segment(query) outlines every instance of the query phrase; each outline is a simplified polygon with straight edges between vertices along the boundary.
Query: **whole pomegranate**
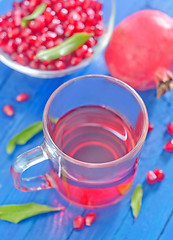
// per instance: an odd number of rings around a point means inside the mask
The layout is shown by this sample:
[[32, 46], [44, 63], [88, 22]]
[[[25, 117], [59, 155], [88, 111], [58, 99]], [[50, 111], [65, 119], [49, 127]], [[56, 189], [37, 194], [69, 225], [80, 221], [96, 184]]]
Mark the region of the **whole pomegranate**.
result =
[[[106, 63], [110, 71], [111, 75], [122, 80], [138, 90], [145, 90], [157, 87], [159, 85], [161, 89], [160, 95], [171, 89], [173, 83], [171, 74], [169, 70], [171, 70], [173, 65], [173, 19], [161, 11], [151, 10], [143, 10], [129, 16], [124, 20], [115, 28], [108, 46], [105, 52]], [[164, 82], [162, 85], [160, 81]]]

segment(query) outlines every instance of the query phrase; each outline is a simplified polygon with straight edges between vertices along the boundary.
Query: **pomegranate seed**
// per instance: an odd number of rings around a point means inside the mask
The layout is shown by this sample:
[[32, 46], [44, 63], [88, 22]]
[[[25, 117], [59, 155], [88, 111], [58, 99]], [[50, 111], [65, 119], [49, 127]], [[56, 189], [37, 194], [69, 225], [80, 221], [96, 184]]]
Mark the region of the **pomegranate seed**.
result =
[[75, 11], [71, 11], [68, 17], [68, 20], [70, 24], [74, 24], [80, 21], [80, 15]]
[[154, 125], [151, 123], [149, 123], [148, 128], [148, 132], [150, 132], [154, 129]]
[[14, 1], [13, 4], [14, 10], [16, 8], [20, 8], [20, 3], [16, 1]]
[[6, 49], [8, 53], [12, 54], [16, 49], [16, 44], [14, 40], [9, 40], [9, 42], [7, 44], [7, 49]]
[[78, 6], [82, 6], [85, 0], [76, 0], [76, 5]]
[[93, 51], [92, 48], [88, 48], [88, 50], [86, 54], [85, 53], [85, 58], [88, 58], [92, 56], [93, 55]]
[[169, 141], [164, 145], [164, 149], [169, 152], [173, 152], [173, 139]]
[[28, 64], [28, 60], [27, 59], [24, 55], [25, 54], [20, 53], [17, 57], [17, 59], [16, 59], [19, 64], [26, 66]]
[[83, 45], [79, 48], [76, 50], [76, 56], [83, 58], [88, 51], [88, 49], [87, 45], [83, 44], [85, 45]]
[[68, 10], [64, 8], [62, 8], [58, 14], [58, 19], [61, 21], [66, 20], [66, 19], [68, 15]]
[[49, 64], [47, 67], [48, 70], [56, 70], [56, 68], [55, 64]]
[[37, 62], [33, 60], [33, 61], [30, 62], [29, 65], [31, 68], [36, 69], [37, 69], [39, 65], [38, 62]]
[[55, 46], [55, 45], [54, 41], [48, 41], [48, 43], [47, 41], [45, 45], [46, 47], [47, 48], [51, 48]]
[[16, 96], [16, 101], [21, 102], [27, 101], [29, 99], [29, 95], [26, 93], [22, 93]]
[[62, 8], [62, 3], [59, 2], [55, 4], [54, 7], [55, 12], [58, 13]]
[[94, 7], [95, 11], [101, 11], [102, 10], [102, 6], [101, 2], [95, 2], [95, 6]]
[[49, 28], [45, 27], [41, 29], [40, 32], [43, 33], [47, 33], [48, 29]]
[[87, 19], [87, 14], [84, 12], [83, 11], [80, 15], [81, 22], [85, 23]]
[[74, 8], [76, 4], [74, 0], [67, 0], [69, 1], [64, 1], [63, 7], [69, 10], [69, 9], [73, 9]]
[[17, 59], [18, 54], [14, 52], [14, 53], [11, 54], [11, 56], [12, 60], [16, 61]]
[[2, 48], [2, 45], [6, 44], [8, 37], [7, 36], [7, 32], [4, 32], [4, 31], [0, 33], [0, 44]]
[[45, 20], [47, 24], [51, 23], [54, 18], [55, 14], [56, 15], [55, 11], [52, 11], [52, 9], [47, 7], [45, 11], [44, 10]]
[[77, 57], [72, 57], [71, 61], [71, 65], [75, 65], [79, 64], [82, 60], [81, 58]]
[[95, 39], [92, 37], [90, 37], [86, 43], [88, 47], [92, 47], [95, 46], [96, 42], [97, 43]]
[[3, 107], [3, 111], [7, 116], [12, 117], [14, 114], [14, 110], [12, 106], [10, 105], [6, 105]]
[[64, 62], [59, 60], [55, 62], [55, 66], [56, 66], [58, 70], [62, 70], [66, 68], [66, 66]]
[[17, 51], [19, 52], [17, 53], [22, 53], [26, 51], [28, 47], [28, 44], [24, 42], [22, 42], [22, 44], [18, 47]]
[[55, 40], [57, 38], [57, 34], [54, 32], [48, 31], [45, 36], [45, 37], [47, 41], [51, 40]]
[[62, 37], [64, 35], [64, 31], [62, 25], [58, 25], [55, 29], [55, 31], [57, 34], [57, 35]]
[[49, 25], [49, 30], [54, 31], [55, 27], [56, 27], [60, 24], [60, 20], [55, 18], [54, 18], [50, 24]]
[[88, 27], [85, 27], [84, 32], [91, 33], [95, 32], [94, 31], [94, 27], [90, 26], [86, 26]]
[[76, 32], [82, 32], [84, 30], [85, 26], [82, 22], [80, 22], [80, 21], [76, 23], [75, 28]]
[[95, 36], [97, 36], [98, 37], [102, 35], [104, 30], [103, 26], [99, 24], [97, 24], [95, 28]]
[[73, 225], [74, 229], [79, 230], [80, 230], [84, 227], [85, 221], [85, 220], [82, 216], [78, 216], [76, 217], [75, 217], [73, 221]]
[[164, 170], [158, 169], [156, 169], [152, 172], [154, 172], [157, 178], [157, 181], [162, 181], [164, 179], [165, 175], [163, 171]]
[[18, 47], [22, 42], [22, 39], [18, 37], [15, 39], [15, 43]]
[[12, 30], [8, 32], [8, 38], [14, 39], [15, 38], [19, 35], [20, 31], [18, 28], [14, 28], [16, 29], [12, 29]]
[[21, 32], [20, 31], [21, 37], [28, 37], [31, 33], [32, 32], [31, 29], [27, 28], [23, 30], [20, 30]]
[[26, 54], [27, 57], [31, 60], [33, 60], [36, 54], [35, 53], [33, 50], [28, 50]]
[[70, 24], [69, 24], [66, 29], [65, 32], [65, 37], [70, 37], [73, 33], [74, 29], [74, 25]]
[[34, 45], [36, 43], [37, 39], [38, 38], [34, 35], [30, 35], [27, 39], [27, 42], [30, 44]]
[[44, 64], [40, 64], [39, 67], [41, 70], [46, 70], [47, 68]]
[[157, 178], [156, 174], [152, 171], [150, 171], [152, 170], [148, 171], [146, 175], [146, 179], [149, 184], [153, 184], [157, 182]]
[[170, 122], [167, 127], [168, 134], [169, 133], [173, 135], [173, 122]]
[[60, 45], [62, 43], [62, 39], [56, 39], [55, 42], [55, 46]]
[[89, 8], [86, 10], [87, 15], [86, 24], [93, 25], [95, 24], [95, 11], [93, 9]]
[[96, 214], [94, 213], [90, 213], [86, 215], [85, 218], [85, 225], [87, 226], [91, 226], [93, 222], [94, 222], [96, 218]]
[[90, 0], [85, 0], [82, 5], [83, 9], [88, 9], [90, 6]]

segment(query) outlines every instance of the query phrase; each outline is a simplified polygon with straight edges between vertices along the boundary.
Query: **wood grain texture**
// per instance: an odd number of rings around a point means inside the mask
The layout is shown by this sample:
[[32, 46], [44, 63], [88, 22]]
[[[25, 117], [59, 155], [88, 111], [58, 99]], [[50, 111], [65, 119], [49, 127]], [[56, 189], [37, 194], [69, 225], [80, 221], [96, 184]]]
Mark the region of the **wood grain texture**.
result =
[[[135, 240], [158, 240], [156, 239], [167, 240], [172, 239], [173, 233], [172, 227], [173, 223], [173, 205], [172, 201], [173, 197], [172, 185], [173, 179], [173, 154], [167, 153], [163, 150], [163, 146], [171, 137], [166, 131], [167, 124], [173, 120], [173, 90], [158, 100], [155, 99], [155, 91], [139, 92], [147, 107], [150, 121], [154, 124], [155, 128], [148, 136], [141, 155], [137, 175], [131, 191], [121, 202], [113, 206], [107, 208], [94, 210], [98, 216], [97, 221], [90, 227], [86, 227], [80, 231], [73, 230], [72, 223], [74, 217], [78, 215], [86, 215], [89, 211], [70, 204], [61, 197], [54, 189], [35, 192], [24, 193], [19, 191], [14, 188], [10, 174], [10, 168], [11, 164], [19, 154], [42, 143], [43, 139], [42, 133], [35, 137], [24, 146], [17, 147], [12, 155], [8, 156], [5, 150], [10, 138], [23, 129], [32, 123], [41, 119], [45, 104], [53, 91], [64, 82], [72, 78], [80, 75], [96, 73], [103, 74], [109, 74], [105, 65], [103, 53], [97, 59], [86, 68], [66, 77], [58, 79], [42, 79], [32, 78], [16, 72], [12, 70], [0, 63], [0, 109], [3, 105], [12, 103], [15, 110], [15, 114], [13, 118], [6, 117], [1, 110], [0, 110], [0, 205], [26, 203], [32, 201], [43, 204], [48, 204], [54, 206], [62, 205], [66, 207], [66, 211], [59, 213], [42, 215], [31, 218], [18, 224], [14, 224], [3, 221], [0, 222], [0, 239], [7, 240], [11, 239], [18, 240], [51, 240], [55, 239], [64, 240]], [[143, 0], [139, 1], [135, 0], [117, 0], [117, 13], [116, 24], [120, 22], [122, 19], [136, 11], [147, 8], [152, 8], [162, 10], [173, 16], [173, 6], [171, 0]], [[130, 205], [130, 198], [135, 187], [138, 183], [143, 184], [144, 191], [143, 204], [137, 220], [134, 222], [131, 212]], [[147, 170], [158, 167], [164, 169], [166, 177], [164, 181], [153, 186], [149, 186], [145, 181], [145, 174]], [[27, 102], [17, 103], [15, 100], [16, 95], [22, 92], [26, 92], [30, 94], [30, 98]], [[0, 14], [8, 9], [8, 1], [0, 0]]]

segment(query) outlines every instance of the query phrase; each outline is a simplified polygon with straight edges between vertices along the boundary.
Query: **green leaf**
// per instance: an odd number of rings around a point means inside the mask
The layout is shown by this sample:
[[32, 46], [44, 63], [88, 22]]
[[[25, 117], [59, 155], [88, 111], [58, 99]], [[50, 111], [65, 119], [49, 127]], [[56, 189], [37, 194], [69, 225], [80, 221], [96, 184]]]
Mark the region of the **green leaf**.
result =
[[31, 14], [27, 16], [22, 18], [21, 23], [21, 27], [26, 27], [28, 25], [29, 21], [30, 21], [36, 18], [42, 14], [45, 10], [47, 6], [45, 3], [41, 3], [43, 4], [38, 5], [32, 13], [33, 14]]
[[7, 153], [10, 154], [13, 152], [16, 146], [16, 144], [20, 145], [24, 145], [25, 144], [34, 136], [38, 133], [42, 131], [43, 127], [42, 129], [42, 122], [40, 121], [37, 122], [31, 125], [27, 128], [12, 138], [9, 142], [7, 146]]
[[34, 203], [26, 203], [28, 204], [14, 205], [5, 205], [0, 207], [0, 219], [15, 223], [17, 223], [23, 220], [36, 215], [44, 213], [59, 211], [64, 209], [64, 207], [58, 207], [56, 208], [45, 205], [38, 204]]
[[53, 47], [49, 49], [43, 50], [37, 53], [36, 57], [42, 60], [51, 60], [56, 59], [62, 56], [65, 56], [69, 54], [77, 49], [85, 43], [93, 34], [86, 33], [82, 32], [84, 33], [77, 33], [70, 37], [61, 44], [57, 46]]
[[136, 187], [132, 196], [131, 203], [132, 212], [135, 219], [135, 221], [139, 213], [141, 206], [142, 202], [143, 190], [141, 185], [137, 185], [137, 187]]

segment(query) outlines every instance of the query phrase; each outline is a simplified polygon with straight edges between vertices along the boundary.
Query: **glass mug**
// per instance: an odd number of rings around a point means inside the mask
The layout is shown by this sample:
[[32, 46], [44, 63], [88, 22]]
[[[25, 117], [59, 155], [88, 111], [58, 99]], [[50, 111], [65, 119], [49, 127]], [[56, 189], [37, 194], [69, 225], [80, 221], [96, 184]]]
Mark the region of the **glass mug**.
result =
[[[11, 173], [14, 180], [14, 185], [19, 189], [23, 191], [30, 191], [54, 188], [67, 200], [79, 206], [90, 208], [94, 208], [108, 206], [116, 203], [122, 199], [129, 190], [131, 186], [136, 172], [138, 161], [138, 157], [140, 153], [148, 131], [148, 118], [146, 108], [141, 98], [130, 86], [119, 80], [108, 76], [98, 75], [87, 75], [72, 79], [63, 84], [57, 89], [53, 93], [46, 104], [43, 115], [43, 130], [45, 139], [43, 144], [19, 156], [14, 164], [11, 168]], [[49, 160], [49, 171], [44, 175], [28, 178], [22, 178], [22, 175], [28, 168], [46, 160]]]

